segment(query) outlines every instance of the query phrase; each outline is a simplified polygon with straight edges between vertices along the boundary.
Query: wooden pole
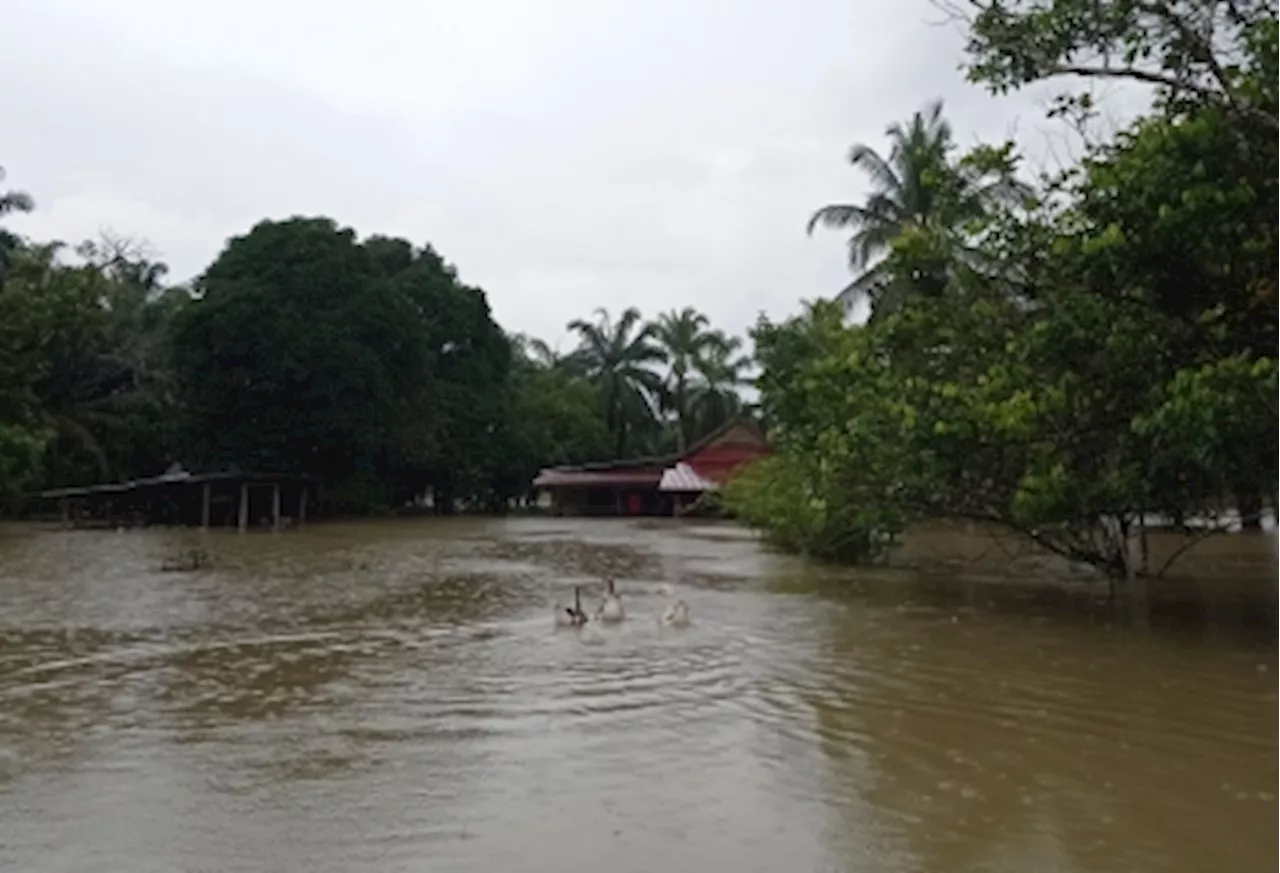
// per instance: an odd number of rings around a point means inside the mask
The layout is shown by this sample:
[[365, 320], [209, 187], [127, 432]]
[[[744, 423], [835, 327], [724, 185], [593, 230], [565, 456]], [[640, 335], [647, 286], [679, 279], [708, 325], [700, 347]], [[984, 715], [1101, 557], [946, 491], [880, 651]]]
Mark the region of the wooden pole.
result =
[[247, 483], [241, 483], [238, 523], [239, 531], [243, 533], [247, 532], [249, 511], [249, 487]]
[[279, 482], [273, 483], [273, 531], [278, 532], [281, 528], [281, 487]]
[[60, 502], [61, 515], [62, 519], [62, 524], [64, 528], [69, 528], [71, 525], [70, 501], [64, 497]]
[[299, 499], [298, 516], [297, 523], [300, 528], [305, 524], [308, 492], [306, 484], [303, 484]]
[[210, 526], [211, 504], [211, 482], [204, 482], [202, 489], [202, 497], [201, 526], [203, 530], [208, 530]]

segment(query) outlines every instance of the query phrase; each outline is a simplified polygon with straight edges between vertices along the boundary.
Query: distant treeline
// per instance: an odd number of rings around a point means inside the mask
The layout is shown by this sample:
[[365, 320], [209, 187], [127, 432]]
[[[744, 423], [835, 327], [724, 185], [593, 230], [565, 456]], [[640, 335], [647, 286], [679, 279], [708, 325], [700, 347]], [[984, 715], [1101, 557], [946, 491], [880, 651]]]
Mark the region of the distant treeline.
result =
[[[709, 329], [706, 317], [689, 308], [646, 323], [635, 309], [568, 325], [581, 342], [562, 357], [540, 341], [506, 333], [494, 322], [484, 291], [461, 281], [456, 270], [430, 247], [378, 235], [363, 240], [326, 217], [262, 222], [229, 242], [215, 261], [190, 285], [166, 285], [166, 268], [129, 240], [107, 239], [69, 247], [0, 234], [0, 497], [9, 508], [35, 490], [156, 475], [176, 461], [190, 470], [239, 469], [311, 474], [322, 478], [331, 508], [341, 512], [381, 512], [429, 495], [438, 511], [501, 510], [526, 495], [532, 477], [545, 465], [664, 451], [689, 442], [740, 411], [748, 364], [737, 339]], [[29, 195], [11, 190], [0, 201], [0, 214], [34, 207]]]

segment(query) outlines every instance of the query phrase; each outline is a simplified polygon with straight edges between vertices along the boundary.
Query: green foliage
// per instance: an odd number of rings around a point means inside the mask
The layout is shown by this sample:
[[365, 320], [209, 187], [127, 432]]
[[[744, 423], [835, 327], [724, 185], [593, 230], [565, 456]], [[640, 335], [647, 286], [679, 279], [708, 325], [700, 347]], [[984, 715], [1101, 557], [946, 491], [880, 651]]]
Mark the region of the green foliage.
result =
[[483, 499], [494, 473], [497, 432], [504, 420], [510, 351], [506, 337], [492, 320], [482, 291], [460, 284], [454, 271], [430, 248], [417, 250], [405, 241], [376, 237], [363, 244], [328, 218], [259, 223], [249, 234], [233, 239], [201, 280], [202, 298], [190, 305], [175, 328], [174, 361], [186, 414], [186, 434], [197, 464], [305, 472], [341, 487], [335, 492], [348, 510], [400, 503], [430, 488], [446, 508], [458, 499]]
[[43, 458], [52, 435], [48, 431], [0, 422], [0, 500], [7, 500], [17, 497], [26, 489], [36, 484], [42, 474]]
[[[522, 496], [541, 466], [598, 460], [628, 450], [653, 451], [716, 426], [741, 407], [737, 393], [746, 363], [735, 341], [707, 328], [705, 316], [686, 310], [693, 333], [663, 332], [631, 309], [615, 324], [601, 310], [596, 323], [574, 322], [583, 344], [563, 359], [539, 341], [509, 337], [494, 323], [483, 291], [466, 285], [434, 249], [379, 235], [363, 240], [326, 217], [263, 222], [231, 241], [195, 284], [195, 292], [163, 285], [167, 269], [129, 241], [106, 238], [68, 251], [60, 244], [35, 245], [7, 235], [0, 286], [0, 495], [8, 499], [37, 488], [152, 476], [177, 460], [190, 469], [240, 468], [312, 474], [324, 481], [330, 507], [344, 513], [382, 513], [429, 493], [438, 512], [463, 507], [498, 512]], [[14, 191], [0, 199], [0, 213], [31, 207], [30, 197]], [[682, 383], [679, 408], [669, 403], [676, 380]], [[667, 374], [656, 370], [669, 356], [680, 362]]]
[[92, 481], [117, 470], [126, 475], [151, 474], [166, 463], [172, 435], [167, 389], [167, 323], [186, 297], [182, 291], [160, 294], [152, 286], [162, 272], [126, 242], [108, 240], [81, 248], [70, 260], [60, 245], [20, 246], [11, 253], [9, 274], [0, 292], [0, 421], [48, 435], [40, 441], [48, 448], [39, 466], [48, 480], [66, 484]]
[[[877, 226], [881, 288], [900, 290], [894, 304], [864, 327], [847, 327], [834, 306], [822, 304], [779, 326], [763, 320], [753, 334], [762, 374], [757, 383], [778, 455], [748, 472], [727, 494], [736, 513], [786, 548], [839, 560], [872, 560], [905, 524], [929, 517], [958, 516], [995, 522], [1020, 531], [1052, 550], [1120, 577], [1135, 569], [1126, 536], [1147, 516], [1225, 518], [1232, 503], [1254, 522], [1262, 493], [1274, 503], [1277, 471], [1276, 290], [1277, 223], [1274, 8], [1257, 4], [1122, 3], [1028, 0], [979, 6], [972, 32], [973, 75], [999, 91], [1060, 74], [1127, 76], [1167, 85], [1154, 113], [1090, 152], [1080, 166], [1016, 197], [974, 199], [970, 178], [1012, 178], [1017, 158], [1007, 146], [977, 149], [955, 163], [926, 148], [930, 218]], [[1240, 15], [1210, 47], [1192, 29], [1234, 11]]]
[[496, 489], [510, 495], [523, 495], [540, 469], [546, 466], [581, 463], [609, 457], [613, 441], [600, 411], [596, 387], [589, 381], [570, 372], [562, 366], [541, 366], [527, 359], [519, 364], [513, 376], [507, 424], [499, 436], [502, 445]]
[[[776, 542], [806, 553], [841, 560], [873, 560], [909, 521], [956, 515], [1000, 523], [1019, 530], [1056, 552], [1120, 573], [1125, 559], [1117, 543], [1099, 536], [1100, 520], [1115, 518], [1128, 525], [1141, 512], [1165, 508], [1169, 498], [1153, 464], [1152, 431], [1139, 426], [1161, 384], [1169, 320], [1140, 305], [1079, 293], [1054, 294], [1034, 308], [984, 289], [954, 288], [942, 299], [919, 301], [902, 313], [868, 327], [845, 327], [837, 309], [826, 303], [781, 326], [762, 322], [755, 332], [763, 407], [778, 455], [767, 468], [750, 470], [729, 492], [729, 504], [739, 517], [765, 528]], [[1247, 445], [1257, 452], [1267, 421], [1254, 415]], [[1240, 427], [1213, 437], [1217, 451], [1247, 435]]]
[[938, 296], [956, 267], [971, 263], [979, 253], [974, 247], [973, 224], [992, 209], [1019, 201], [1027, 192], [1015, 178], [1017, 162], [1011, 146], [982, 147], [956, 160], [951, 127], [942, 114], [942, 102], [934, 102], [905, 125], [894, 123], [885, 132], [892, 146], [886, 159], [865, 143], [852, 147], [849, 162], [869, 177], [873, 191], [864, 204], [828, 204], [815, 212], [808, 225], [810, 233], [817, 224], [854, 231], [849, 241], [850, 267], [859, 274], [841, 295], [850, 299], [868, 298], [873, 320], [899, 311], [912, 296]]
[[890, 372], [888, 361], [870, 329], [844, 327], [841, 307], [826, 302], [810, 306], [805, 314], [776, 326], [763, 318], [753, 334], [762, 375], [758, 383], [775, 456], [750, 466], [725, 490], [726, 507], [745, 522], [764, 528], [776, 544], [817, 557], [836, 560], [873, 560], [908, 520], [904, 504], [892, 498], [901, 455], [895, 452], [895, 432], [900, 423], [899, 409], [880, 393]]
[[741, 353], [741, 340], [711, 328], [705, 315], [690, 307], [660, 315], [656, 321], [646, 323], [638, 309], [629, 308], [615, 322], [605, 309], [597, 309], [594, 321], [574, 320], [567, 325], [579, 340], [570, 354], [561, 356], [541, 341], [516, 336], [512, 342], [522, 363], [516, 368], [515, 419], [518, 424], [508, 428], [516, 447], [508, 449], [508, 457], [530, 459], [518, 469], [530, 471], [523, 481], [532, 477], [532, 458], [541, 457], [544, 463], [571, 463], [608, 458], [664, 454], [680, 450], [744, 410], [740, 389], [748, 383], [749, 358]]
[[746, 382], [745, 371], [751, 362], [739, 352], [741, 341], [710, 328], [707, 317], [692, 307], [661, 314], [654, 325], [654, 336], [665, 354], [668, 372], [657, 395], [658, 405], [674, 416], [673, 429], [675, 447], [682, 451], [700, 435], [711, 431], [739, 412], [741, 405], [738, 389]]
[[579, 336], [580, 344], [574, 355], [574, 365], [598, 386], [607, 428], [614, 437], [615, 458], [625, 456], [629, 438], [636, 430], [643, 434], [658, 419], [663, 381], [653, 367], [666, 362], [666, 353], [655, 339], [656, 325], [643, 322], [639, 309], [627, 308], [615, 323], [605, 308], [597, 309], [595, 321], [573, 320], [567, 327]]
[[1133, 432], [1149, 445], [1152, 480], [1159, 484], [1165, 505], [1157, 507], [1175, 515], [1187, 508], [1204, 508], [1225, 494], [1253, 485], [1275, 505], [1275, 486], [1280, 474], [1274, 449], [1277, 424], [1277, 369], [1274, 357], [1253, 358], [1243, 353], [1180, 370], [1157, 392], [1152, 407], [1132, 421]]
[[[329, 507], [343, 513], [382, 513], [429, 493], [438, 512], [466, 508], [499, 512], [526, 493], [540, 467], [603, 459], [626, 447], [647, 452], [674, 442], [679, 423], [698, 435], [737, 411], [745, 361], [736, 342], [705, 328], [706, 318], [689, 310], [697, 341], [683, 353], [684, 402], [676, 422], [664, 418], [673, 374], [654, 370], [681, 346], [631, 310], [616, 325], [602, 312], [597, 323], [575, 322], [583, 345], [563, 359], [539, 341], [509, 337], [493, 322], [484, 293], [459, 281], [457, 272], [432, 249], [382, 235], [361, 240], [326, 217], [261, 223], [230, 243], [195, 284], [195, 292], [163, 285], [167, 269], [129, 241], [105, 238], [68, 252], [61, 244], [34, 245], [12, 237], [0, 286], [0, 496], [8, 500], [33, 489], [154, 475], [177, 460], [189, 469], [232, 468], [308, 473], [325, 482]], [[0, 201], [0, 213], [31, 206], [27, 196], [13, 192]]]
[[[1157, 87], [1160, 113], [1174, 116], [1187, 109], [1211, 107], [1227, 112], [1241, 122], [1269, 128], [1274, 140], [1276, 128], [1276, 5], [1274, 0], [1050, 0], [970, 0], [968, 5], [976, 10], [970, 22], [969, 77], [1000, 93], [1042, 80], [1066, 77], [1081, 79], [1126, 79]], [[1060, 99], [1059, 112], [1088, 113], [1093, 106], [1081, 95], [1068, 93]]]

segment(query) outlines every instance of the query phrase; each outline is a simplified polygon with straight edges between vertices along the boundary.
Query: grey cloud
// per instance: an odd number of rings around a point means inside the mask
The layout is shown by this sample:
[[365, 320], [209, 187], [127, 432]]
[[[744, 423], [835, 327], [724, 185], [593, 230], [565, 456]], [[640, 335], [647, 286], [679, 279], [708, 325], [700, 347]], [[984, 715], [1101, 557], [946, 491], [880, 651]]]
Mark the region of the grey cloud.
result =
[[808, 0], [771, 4], [718, 0], [658, 0], [649, 4], [578, 0], [480, 0], [452, 3], [223, 0], [219, 2], [11, 0], [0, 71], [10, 86], [0, 92], [6, 135], [0, 156], [12, 184], [32, 191], [40, 210], [13, 223], [24, 232], [74, 239], [104, 226], [147, 237], [182, 277], [202, 269], [229, 237], [264, 217], [325, 213], [365, 234], [388, 233], [434, 244], [470, 282], [483, 286], [502, 325], [556, 339], [567, 321], [603, 304], [615, 311], [636, 304], [649, 313], [694, 302], [727, 329], [743, 330], [762, 309], [777, 317], [797, 310], [799, 300], [832, 293], [847, 281], [843, 242], [837, 233], [804, 234], [807, 217], [821, 203], [858, 197], [865, 186], [844, 160], [855, 140], [879, 144], [886, 124], [941, 96], [962, 140], [1017, 134], [1043, 153], [1040, 94], [995, 100], [963, 82], [957, 70], [962, 42], [955, 30], [927, 24], [938, 16], [926, 0]]

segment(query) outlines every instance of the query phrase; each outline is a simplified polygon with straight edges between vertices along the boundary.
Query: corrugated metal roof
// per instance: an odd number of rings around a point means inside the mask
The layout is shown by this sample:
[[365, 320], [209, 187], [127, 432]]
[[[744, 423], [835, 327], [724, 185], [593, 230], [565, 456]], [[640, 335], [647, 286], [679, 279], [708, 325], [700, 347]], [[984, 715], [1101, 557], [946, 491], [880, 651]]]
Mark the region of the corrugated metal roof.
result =
[[39, 492], [33, 496], [46, 499], [125, 493], [134, 490], [171, 484], [195, 484], [220, 481], [248, 481], [252, 483], [293, 482], [317, 482], [316, 477], [300, 474], [266, 473], [234, 470], [192, 474], [175, 465], [162, 475], [123, 482], [86, 486], [52, 489]]
[[660, 491], [669, 492], [702, 492], [719, 488], [717, 483], [701, 475], [689, 465], [683, 462], [678, 462], [675, 466], [664, 471], [658, 487]]
[[542, 471], [534, 481], [532, 486], [540, 488], [575, 487], [619, 487], [626, 486], [646, 488], [652, 488], [658, 485], [661, 476], [660, 472], [628, 471], [596, 471], [547, 469]]

